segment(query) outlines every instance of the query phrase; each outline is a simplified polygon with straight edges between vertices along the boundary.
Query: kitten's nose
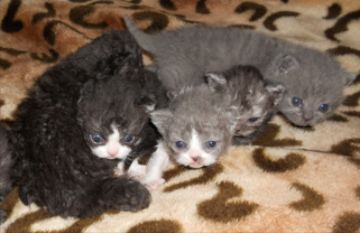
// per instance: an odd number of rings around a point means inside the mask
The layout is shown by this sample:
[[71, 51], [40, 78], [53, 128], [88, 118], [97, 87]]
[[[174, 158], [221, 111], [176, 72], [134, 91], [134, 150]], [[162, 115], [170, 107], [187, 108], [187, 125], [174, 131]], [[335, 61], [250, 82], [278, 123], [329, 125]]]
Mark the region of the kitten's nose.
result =
[[190, 158], [192, 159], [192, 160], [197, 163], [201, 161], [201, 157], [199, 156], [195, 156]]
[[303, 118], [304, 122], [308, 122], [312, 120], [313, 116], [313, 113], [310, 111], [305, 111], [303, 114]]
[[116, 157], [116, 156], [118, 152], [113, 151], [109, 152], [108, 150], [108, 155], [109, 153], [110, 157]]
[[116, 157], [119, 152], [119, 149], [117, 148], [111, 148], [107, 150], [107, 154], [108, 153], [110, 157]]

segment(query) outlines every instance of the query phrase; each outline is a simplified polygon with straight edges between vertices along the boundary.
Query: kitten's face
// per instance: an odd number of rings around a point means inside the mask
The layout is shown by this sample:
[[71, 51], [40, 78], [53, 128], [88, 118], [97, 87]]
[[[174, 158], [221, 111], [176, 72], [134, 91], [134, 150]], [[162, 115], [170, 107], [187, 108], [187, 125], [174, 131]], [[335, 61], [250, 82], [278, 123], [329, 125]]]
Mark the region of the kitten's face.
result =
[[182, 165], [191, 167], [192, 168], [197, 168], [209, 166], [216, 163], [218, 157], [223, 153], [225, 149], [228, 145], [228, 137], [221, 132], [217, 131], [217, 127], [211, 128], [204, 128], [204, 125], [200, 125], [196, 129], [188, 125], [181, 129], [170, 131], [169, 129], [175, 126], [174, 122], [169, 124], [167, 128], [168, 130], [164, 138], [165, 142], [167, 146], [171, 151], [171, 153], [176, 162]]
[[[184, 166], [188, 166], [192, 168], [198, 168], [211, 165], [216, 162], [218, 157], [222, 155], [227, 149], [230, 144], [233, 126], [231, 123], [231, 116], [223, 109], [216, 107], [218, 99], [214, 98], [215, 92], [210, 95], [204, 95], [195, 91], [179, 94], [168, 109], [164, 110], [158, 110], [151, 113], [151, 118], [153, 122], [157, 127], [163, 138], [165, 144], [171, 153], [172, 158], [180, 164]], [[202, 86], [210, 91], [206, 85]]]
[[123, 129], [119, 127], [115, 124], [111, 124], [110, 130], [105, 128], [107, 127], [102, 127], [101, 132], [97, 131], [86, 132], [85, 137], [88, 137], [86, 141], [90, 147], [94, 155], [100, 158], [113, 159], [122, 159], [126, 158], [131, 151], [133, 146], [137, 141], [137, 137], [131, 133], [126, 133]]
[[[206, 76], [208, 84], [222, 93], [227, 102], [232, 108], [233, 113], [236, 117], [236, 124], [234, 132], [234, 136], [241, 136], [245, 137], [255, 132], [264, 124], [266, 124], [275, 111], [275, 107], [283, 96], [285, 89], [282, 85], [278, 84], [270, 85], [265, 84], [259, 71], [252, 67], [248, 66], [238, 66], [222, 73], [211, 73]], [[226, 84], [219, 86], [215, 86], [214, 79], [226, 79]]]
[[[277, 107], [293, 124], [300, 126], [313, 126], [329, 118], [341, 103], [343, 99], [343, 89], [355, 76], [342, 70], [337, 62], [329, 58], [323, 63], [327, 65], [322, 65], [321, 61], [315, 60], [320, 58], [310, 56], [305, 60], [300, 60], [293, 56], [288, 55], [282, 58], [275, 71], [276, 78], [286, 87], [286, 94]], [[327, 59], [325, 57], [321, 59]]]
[[149, 120], [149, 116], [144, 106], [138, 105], [136, 101], [138, 93], [135, 88], [128, 86], [124, 80], [121, 84], [111, 81], [94, 85], [90, 83], [88, 87], [83, 88], [92, 90], [84, 92], [78, 103], [78, 121], [82, 128], [84, 133], [84, 138], [91, 149], [94, 155], [100, 158], [113, 159], [124, 159], [132, 150], [144, 138], [143, 129]]

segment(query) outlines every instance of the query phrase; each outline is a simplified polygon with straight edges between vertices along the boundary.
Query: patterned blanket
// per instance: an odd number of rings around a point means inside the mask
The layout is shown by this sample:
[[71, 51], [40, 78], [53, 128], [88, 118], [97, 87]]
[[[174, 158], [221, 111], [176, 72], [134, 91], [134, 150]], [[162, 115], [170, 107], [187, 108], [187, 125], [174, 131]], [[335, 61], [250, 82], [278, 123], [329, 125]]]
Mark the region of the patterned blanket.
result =
[[[165, 173], [166, 183], [159, 189], [152, 192], [152, 201], [150, 207], [136, 213], [109, 211], [99, 216], [85, 219], [63, 218], [48, 215], [46, 211], [34, 205], [26, 206], [19, 200], [16, 188], [7, 198], [1, 207], [10, 213], [6, 222], [0, 226], [0, 232], [8, 233], [31, 232], [132, 232], [340, 232], [360, 232], [360, 74], [353, 84], [347, 87], [345, 100], [331, 119], [312, 128], [299, 128], [292, 126], [280, 115], [275, 116], [268, 128], [251, 146], [232, 147], [226, 155], [221, 158], [219, 164], [211, 168], [193, 170], [171, 166]], [[137, 26], [150, 32], [175, 28], [194, 23], [224, 26], [236, 26], [264, 32], [268, 34], [330, 53], [336, 57], [346, 70], [360, 73], [360, 0], [246, 0], [141, 0], [124, 1], [116, 0], [1, 0], [0, 5], [0, 120], [11, 120], [16, 112], [16, 107], [27, 94], [35, 80], [45, 69], [107, 31], [124, 29], [123, 14], [130, 14]], [[146, 62], [151, 62], [148, 57], [144, 57]]]

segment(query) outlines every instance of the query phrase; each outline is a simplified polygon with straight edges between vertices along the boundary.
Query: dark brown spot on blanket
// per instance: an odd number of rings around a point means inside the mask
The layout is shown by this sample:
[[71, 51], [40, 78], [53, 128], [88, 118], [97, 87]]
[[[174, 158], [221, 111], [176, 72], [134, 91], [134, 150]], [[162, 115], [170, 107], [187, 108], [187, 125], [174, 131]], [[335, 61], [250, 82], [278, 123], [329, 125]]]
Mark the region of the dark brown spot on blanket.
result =
[[15, 20], [17, 12], [20, 7], [22, 3], [22, 1], [20, 0], [12, 0], [10, 3], [8, 8], [6, 14], [1, 23], [1, 28], [4, 32], [11, 33], [18, 32], [23, 29], [23, 24], [21, 21], [17, 20]]
[[334, 114], [330, 117], [332, 118], [329, 118], [330, 121], [341, 122], [348, 122], [348, 119], [338, 114]]
[[325, 201], [323, 195], [319, 194], [313, 189], [303, 184], [297, 183], [293, 183], [293, 187], [302, 193], [303, 197], [303, 199], [302, 200], [290, 203], [289, 206], [294, 209], [300, 211], [312, 211], [318, 209], [319, 209], [324, 205]]
[[346, 96], [345, 100], [343, 101], [343, 105], [351, 107], [356, 107], [358, 104], [359, 99], [360, 101], [360, 90], [359, 92], [355, 92], [354, 94]]
[[342, 17], [330, 28], [326, 30], [325, 31], [325, 35], [328, 39], [339, 42], [339, 40], [335, 37], [336, 35], [337, 34], [345, 32], [348, 30], [348, 24], [349, 24], [353, 21], [360, 19], [360, 11], [354, 11], [356, 12], [351, 12], [347, 14]]
[[337, 18], [341, 13], [342, 11], [342, 9], [340, 5], [336, 3], [335, 3], [328, 8], [328, 12], [327, 16], [326, 16], [322, 18], [328, 20]]
[[197, 2], [196, 9], [196, 13], [205, 14], [209, 14], [211, 13], [209, 9], [207, 8], [206, 3], [207, 0], [200, 0]]
[[334, 226], [333, 227], [333, 233], [357, 233], [360, 228], [360, 213], [352, 212], [345, 212], [338, 218]]
[[203, 173], [203, 174], [198, 177], [192, 179], [187, 181], [182, 182], [169, 186], [164, 189], [164, 192], [171, 192], [176, 190], [185, 188], [189, 186], [203, 184], [205, 184], [209, 181], [213, 180], [217, 175], [223, 171], [223, 166], [220, 164], [215, 164], [214, 166], [210, 167], [206, 167], [201, 169]]
[[281, 147], [290, 146], [299, 146], [303, 143], [302, 142], [297, 140], [294, 138], [288, 138], [288, 137], [281, 139], [277, 139], [275, 138], [279, 135], [280, 129], [280, 128], [277, 124], [270, 123], [265, 131], [261, 134], [253, 141], [253, 145], [256, 145], [270, 147], [274, 147], [283, 146]]
[[262, 5], [252, 2], [243, 2], [235, 9], [235, 13], [241, 14], [241, 13], [249, 11], [255, 11], [249, 20], [249, 21], [253, 22], [258, 20], [264, 16], [267, 12], [267, 8]]
[[36, 13], [33, 18], [32, 21], [33, 24], [35, 24], [40, 21], [47, 18], [56, 16], [56, 12], [53, 5], [47, 2], [44, 5], [47, 11], [43, 13]]
[[294, 170], [300, 167], [305, 164], [306, 160], [304, 156], [300, 154], [292, 153], [287, 154], [284, 158], [279, 159], [275, 160], [271, 159], [271, 157], [265, 154], [263, 148], [259, 148], [253, 151], [253, 159], [256, 165], [260, 168], [266, 172], [285, 172]]
[[183, 232], [182, 226], [177, 221], [165, 219], [159, 219], [161, 220], [153, 221], [146, 221], [131, 228], [127, 233], [141, 233], [145, 232], [152, 233], [164, 233], [162, 232], [171, 233], [178, 233]]
[[360, 138], [354, 138], [356, 139], [352, 139], [344, 140], [332, 146], [330, 152], [333, 153], [348, 156], [355, 156], [356, 151], [358, 154], [360, 150]]
[[267, 17], [263, 23], [265, 27], [266, 28], [271, 31], [277, 31], [278, 29], [276, 25], [275, 26], [275, 22], [279, 19], [286, 17], [296, 17], [300, 14], [298, 12], [284, 11], [280, 11], [282, 12], [278, 12], [274, 13]]
[[226, 223], [235, 220], [240, 220], [245, 218], [253, 213], [258, 208], [258, 204], [247, 201], [227, 201], [234, 197], [240, 197], [242, 194], [242, 189], [231, 182], [226, 181], [222, 181], [218, 186], [219, 190], [217, 195], [211, 199], [198, 204], [197, 209], [199, 215], [207, 219], [210, 219], [217, 222], [221, 222]]

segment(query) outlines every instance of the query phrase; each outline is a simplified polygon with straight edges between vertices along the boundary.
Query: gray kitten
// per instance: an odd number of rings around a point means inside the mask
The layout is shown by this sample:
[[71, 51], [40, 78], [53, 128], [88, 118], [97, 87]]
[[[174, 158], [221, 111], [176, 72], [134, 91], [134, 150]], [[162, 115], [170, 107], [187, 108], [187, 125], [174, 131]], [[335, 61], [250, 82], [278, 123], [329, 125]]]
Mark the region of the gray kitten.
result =
[[210, 166], [216, 163], [218, 157], [225, 153], [227, 149], [231, 144], [231, 137], [234, 132], [236, 122], [235, 109], [230, 105], [229, 98], [223, 98], [223, 95], [214, 88], [218, 85], [221, 85], [227, 81], [223, 80], [219, 82], [215, 78], [212, 82], [217, 84], [215, 86], [204, 84], [193, 86], [185, 87], [178, 91], [170, 93], [171, 99], [168, 108], [157, 110], [151, 113], [151, 120], [158, 129], [163, 139], [158, 145], [157, 150], [150, 159], [147, 165], [147, 173], [142, 183], [152, 188], [156, 187], [164, 182], [162, 178], [162, 173], [168, 163], [170, 158], [175, 160], [180, 165], [192, 168], [198, 168]]
[[193, 85], [202, 83], [204, 74], [211, 72], [228, 69], [234, 65], [243, 64], [253, 65], [258, 68], [264, 76], [264, 79], [274, 83], [282, 83], [287, 90], [284, 97], [277, 107], [291, 122], [299, 126], [314, 125], [323, 121], [331, 116], [334, 111], [341, 103], [343, 99], [343, 88], [354, 80], [355, 74], [349, 73], [343, 70], [335, 59], [322, 52], [291, 43], [256, 32], [248, 31], [236, 28], [229, 28], [202, 26], [191, 26], [155, 34], [147, 34], [136, 28], [129, 18], [125, 17], [126, 25], [141, 47], [154, 55], [159, 78], [164, 84], [167, 89], [175, 90], [187, 85]]
[[246, 66], [236, 66], [226, 71], [206, 74], [207, 83], [183, 88], [179, 91], [170, 93], [172, 99], [168, 108], [154, 111], [150, 113], [152, 121], [157, 127], [163, 138], [148, 164], [148, 171], [142, 183], [153, 188], [165, 182], [161, 177], [169, 159], [169, 155], [180, 165], [198, 168], [215, 164], [218, 157], [225, 153], [230, 144], [232, 138], [234, 144], [247, 144], [251, 142], [260, 129], [264, 127], [274, 112], [276, 103], [280, 101], [285, 88], [281, 85], [265, 84], [257, 68]]
[[[264, 81], [260, 72], [256, 68], [249, 66], [236, 66], [228, 70], [221, 72], [208, 73], [206, 76], [207, 83], [217, 90], [222, 96], [222, 98], [227, 98], [226, 102], [230, 103], [236, 117], [236, 124], [233, 137], [233, 144], [238, 145], [243, 145], [250, 144], [254, 139], [258, 135], [265, 129], [268, 122], [276, 112], [276, 106], [281, 100], [285, 92], [285, 88], [280, 84], [269, 84]], [[220, 80], [224, 80], [223, 83], [226, 82], [226, 85], [217, 85]]]

